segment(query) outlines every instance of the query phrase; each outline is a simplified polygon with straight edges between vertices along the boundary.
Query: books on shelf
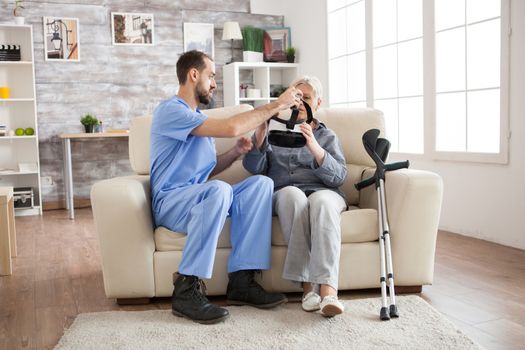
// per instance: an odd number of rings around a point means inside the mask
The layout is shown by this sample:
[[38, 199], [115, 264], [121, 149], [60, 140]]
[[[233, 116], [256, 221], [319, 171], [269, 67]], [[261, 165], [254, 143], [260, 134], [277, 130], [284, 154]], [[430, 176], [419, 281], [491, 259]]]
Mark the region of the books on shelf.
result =
[[3, 124], [0, 124], [0, 137], [8, 135], [7, 134], [7, 125]]
[[20, 61], [21, 59], [21, 54], [20, 45], [19, 45], [0, 44], [0, 61]]

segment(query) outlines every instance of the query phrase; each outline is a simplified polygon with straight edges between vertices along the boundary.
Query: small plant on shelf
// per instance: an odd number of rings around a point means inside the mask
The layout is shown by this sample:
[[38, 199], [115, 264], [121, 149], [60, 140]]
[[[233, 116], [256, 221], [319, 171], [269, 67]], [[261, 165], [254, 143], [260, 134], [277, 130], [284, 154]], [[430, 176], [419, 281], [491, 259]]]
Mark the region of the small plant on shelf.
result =
[[84, 126], [86, 134], [87, 133], [93, 133], [95, 125], [99, 125], [99, 121], [96, 117], [89, 114], [85, 114], [80, 120], [81, 124]]
[[243, 50], [246, 51], [262, 52], [264, 47], [264, 29], [256, 28], [252, 26], [247, 26], [242, 28], [243, 44]]
[[14, 5], [13, 14], [15, 18], [15, 24], [20, 25], [24, 24], [24, 17], [22, 17], [21, 12], [21, 10], [25, 8], [23, 4], [25, 2], [22, 0], [15, 0]]
[[252, 26], [247, 26], [242, 28], [243, 44], [243, 60], [246, 62], [263, 62], [264, 37], [264, 29], [256, 28]]
[[20, 13], [22, 9], [26, 9], [25, 8], [23, 5], [24, 0], [15, 0], [15, 6], [13, 11], [13, 15], [16, 17], [20, 16], [22, 14]]
[[287, 62], [292, 63], [296, 62], [295, 61], [295, 57], [296, 49], [293, 47], [288, 47], [285, 52], [286, 54]]

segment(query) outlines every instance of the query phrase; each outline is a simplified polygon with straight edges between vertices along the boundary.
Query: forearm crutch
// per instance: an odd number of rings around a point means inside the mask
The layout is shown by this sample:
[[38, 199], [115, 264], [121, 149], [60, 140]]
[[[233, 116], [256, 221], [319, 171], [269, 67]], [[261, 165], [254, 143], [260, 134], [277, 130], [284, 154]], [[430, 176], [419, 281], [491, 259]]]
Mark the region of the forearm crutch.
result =
[[[382, 306], [380, 312], [380, 320], [386, 320], [399, 317], [398, 310], [395, 301], [394, 279], [389, 229], [386, 206], [385, 195], [385, 172], [409, 167], [409, 160], [389, 164], [385, 164], [390, 147], [390, 142], [383, 138], [378, 138], [380, 131], [377, 129], [371, 129], [364, 133], [362, 139], [365, 149], [376, 164], [376, 169], [373, 176], [356, 184], [355, 187], [360, 190], [375, 183], [377, 193], [379, 232], [380, 264], [380, 282], [382, 298]], [[387, 304], [387, 278], [388, 280], [388, 288], [390, 300], [390, 305], [388, 309]]]

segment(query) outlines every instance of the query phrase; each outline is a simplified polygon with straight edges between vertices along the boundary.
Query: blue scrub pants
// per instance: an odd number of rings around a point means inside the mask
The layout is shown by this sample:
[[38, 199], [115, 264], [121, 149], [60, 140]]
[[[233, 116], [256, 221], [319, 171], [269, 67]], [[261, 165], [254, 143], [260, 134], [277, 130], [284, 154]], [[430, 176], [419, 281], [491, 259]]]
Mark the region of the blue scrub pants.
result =
[[228, 272], [251, 269], [269, 269], [271, 257], [271, 231], [272, 209], [273, 181], [266, 176], [257, 175], [249, 177], [240, 183], [232, 185], [222, 181], [214, 180], [201, 184], [192, 185], [176, 189], [168, 193], [161, 199], [160, 210], [155, 213], [156, 226], [163, 226], [173, 231], [187, 233], [187, 237], [183, 252], [182, 260], [179, 266], [179, 273], [204, 278], [211, 278], [218, 238], [223, 228], [227, 216], [231, 216], [231, 230], [230, 234], [232, 249], [228, 263]]

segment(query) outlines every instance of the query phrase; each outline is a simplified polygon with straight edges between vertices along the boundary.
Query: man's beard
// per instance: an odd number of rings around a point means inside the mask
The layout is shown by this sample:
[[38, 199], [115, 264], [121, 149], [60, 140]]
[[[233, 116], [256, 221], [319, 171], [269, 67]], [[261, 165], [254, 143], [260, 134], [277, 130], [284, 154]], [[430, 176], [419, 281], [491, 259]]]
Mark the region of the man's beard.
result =
[[206, 105], [208, 105], [211, 101], [211, 95], [209, 91], [202, 89], [198, 86], [196, 88], [196, 94], [200, 103]]

